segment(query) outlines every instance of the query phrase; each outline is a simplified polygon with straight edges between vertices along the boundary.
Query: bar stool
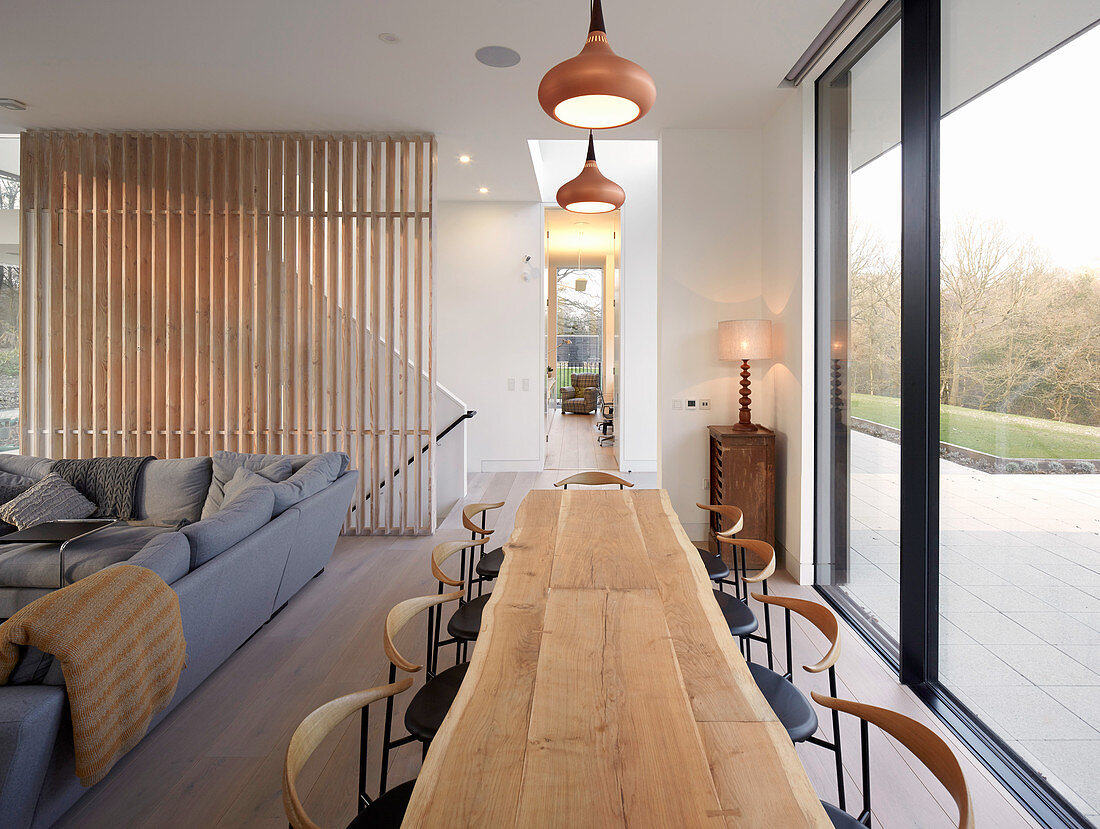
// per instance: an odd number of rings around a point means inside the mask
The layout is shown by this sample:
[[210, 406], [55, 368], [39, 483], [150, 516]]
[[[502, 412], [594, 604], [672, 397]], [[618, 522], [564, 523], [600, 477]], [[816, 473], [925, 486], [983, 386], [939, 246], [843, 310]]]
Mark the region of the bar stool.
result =
[[906, 716], [891, 710], [810, 692], [814, 701], [825, 708], [850, 714], [860, 719], [861, 735], [863, 810], [858, 819], [824, 801], [822, 803], [835, 829], [866, 829], [871, 826], [871, 809], [868, 723], [874, 724], [907, 748], [927, 767], [953, 798], [959, 810], [958, 829], [974, 829], [975, 823], [971, 798], [964, 773], [954, 753], [944, 740], [924, 725]]
[[620, 490], [635, 486], [632, 482], [606, 472], [598, 471], [586, 471], [571, 475], [554, 484], [555, 487], [560, 487], [567, 491], [570, 485], [596, 486], [607, 485], [618, 485]]
[[816, 664], [803, 666], [805, 671], [812, 673], [828, 672], [830, 694], [836, 697], [836, 682], [835, 665], [840, 653], [839, 622], [829, 607], [812, 601], [792, 597], [774, 596], [752, 593], [752, 597], [766, 606], [775, 605], [784, 608], [786, 639], [786, 673], [782, 674], [751, 662], [748, 666], [757, 685], [794, 742], [808, 742], [834, 752], [838, 791], [838, 800], [841, 811], [845, 809], [842, 751], [838, 712], [832, 711], [833, 741], [828, 741], [815, 736], [818, 726], [817, 716], [809, 700], [793, 683], [793, 662], [791, 638], [791, 612], [796, 613], [806, 619], [824, 635], [830, 644], [828, 652]]
[[[715, 505], [696, 503], [697, 508], [713, 513], [718, 523], [719, 529], [715, 530], [716, 536], [732, 537], [743, 528], [743, 513], [739, 508], [729, 505]], [[708, 577], [722, 585], [729, 584], [730, 568], [726, 565], [721, 556], [713, 554], [707, 549], [700, 547], [696, 547], [707, 569]], [[730, 525], [728, 529], [720, 530], [721, 522], [724, 517]], [[733, 582], [739, 599], [741, 587], [735, 578]]]
[[[442, 542], [434, 547], [431, 554], [431, 570], [438, 583], [437, 595], [442, 595], [446, 586], [465, 589], [465, 597], [459, 600], [459, 607], [452, 616], [457, 615], [471, 600], [471, 588], [464, 582], [452, 579], [441, 570], [442, 563], [461, 550], [465, 556], [465, 550], [486, 544], [489, 539], [485, 537], [477, 540]], [[445, 645], [456, 644], [455, 665], [467, 660], [464, 650], [466, 640], [457, 638], [452, 634], [450, 639], [440, 639], [442, 610], [440, 606], [428, 607], [430, 634], [428, 640], [428, 678], [433, 677], [437, 671], [439, 650]], [[476, 610], [477, 629], [480, 628], [481, 608], [485, 603], [475, 599], [479, 604]]]
[[[489, 510], [498, 509], [504, 506], [505, 502], [471, 503], [464, 506], [462, 512], [464, 528], [470, 531], [472, 540], [478, 537], [491, 535], [494, 531], [486, 528], [486, 514]], [[486, 558], [490, 559], [478, 574], [478, 578], [473, 583], [477, 583], [480, 595], [484, 581], [495, 579], [499, 573], [500, 565], [503, 560], [503, 548], [498, 548], [487, 554], [483, 548], [476, 564], [481, 564]], [[460, 575], [464, 582], [467, 578], [466, 557], [463, 552], [460, 569]], [[477, 515], [481, 516], [480, 526], [472, 520]], [[475, 567], [475, 562], [471, 561], [471, 573]]]
[[[423, 752], [426, 756], [428, 744], [434, 737], [457, 693], [468, 668], [468, 663], [462, 663], [426, 678], [425, 684], [415, 693], [405, 713], [404, 723], [409, 736], [391, 742], [388, 720], [385, 738], [386, 744], [395, 747], [417, 739], [423, 743]], [[394, 645], [393, 637], [418, 614], [432, 607], [463, 598], [462, 590], [433, 596], [423, 596], [404, 600], [393, 607], [386, 618], [383, 642], [385, 652], [390, 661], [389, 678], [391, 684], [395, 682], [397, 669], [412, 673], [420, 671], [422, 667], [405, 658]], [[430, 649], [433, 629], [429, 623], [428, 633]], [[387, 717], [389, 718], [393, 700], [387, 704]]]
[[751, 550], [764, 560], [763, 568], [753, 576], [744, 575], [747, 571], [743, 563], [739, 568], [737, 594], [729, 594], [720, 589], [712, 591], [732, 635], [739, 637], [739, 645], [745, 658], [751, 661], [751, 642], [758, 641], [765, 643], [769, 668], [773, 667], [774, 660], [771, 639], [770, 608], [764, 604], [765, 635], [761, 636], [756, 633], [759, 627], [758, 620], [748, 604], [748, 585], [760, 584], [765, 596], [768, 590], [767, 581], [776, 570], [776, 556], [773, 546], [764, 541], [755, 539], [738, 539], [725, 535], [717, 535], [719, 543], [735, 546], [733, 553], [734, 561], [738, 561], [738, 548], [740, 548], [740, 562], [746, 562], [746, 550]]
[[357, 804], [358, 816], [349, 824], [348, 829], [370, 826], [385, 829], [401, 826], [416, 779], [399, 784], [392, 789], [386, 790], [389, 751], [393, 745], [388, 741], [384, 744], [378, 798], [371, 799], [366, 792], [368, 722], [368, 707], [376, 701], [387, 699], [386, 731], [388, 736], [392, 714], [392, 698], [412, 686], [413, 678], [409, 677], [397, 683], [375, 687], [334, 699], [311, 712], [296, 728], [291, 738], [284, 761], [282, 793], [284, 809], [292, 829], [316, 829], [316, 825], [306, 813], [296, 789], [296, 780], [301, 770], [321, 742], [342, 722], [357, 711], [361, 711], [359, 773]]

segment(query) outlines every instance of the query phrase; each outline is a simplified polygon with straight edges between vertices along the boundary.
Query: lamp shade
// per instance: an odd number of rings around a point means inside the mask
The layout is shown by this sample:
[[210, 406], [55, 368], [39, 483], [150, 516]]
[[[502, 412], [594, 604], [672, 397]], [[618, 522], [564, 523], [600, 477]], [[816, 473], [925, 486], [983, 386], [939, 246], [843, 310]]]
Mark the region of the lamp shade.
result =
[[563, 208], [571, 212], [590, 214], [610, 212], [622, 206], [625, 201], [625, 192], [619, 185], [604, 176], [600, 171], [596, 163], [593, 139], [590, 133], [587, 159], [581, 172], [577, 177], [561, 186], [557, 193], [557, 202]]
[[615, 54], [608, 42], [600, 0], [594, 0], [591, 12], [590, 30], [584, 46], [579, 54], [555, 66], [543, 77], [538, 90], [538, 99], [544, 110], [554, 119], [571, 126], [590, 129], [607, 129], [631, 123], [647, 113], [655, 101], [656, 89], [651, 76], [639, 65]]
[[719, 323], [719, 358], [725, 360], [735, 360], [768, 359], [771, 355], [771, 339], [772, 325], [770, 320], [726, 320]]

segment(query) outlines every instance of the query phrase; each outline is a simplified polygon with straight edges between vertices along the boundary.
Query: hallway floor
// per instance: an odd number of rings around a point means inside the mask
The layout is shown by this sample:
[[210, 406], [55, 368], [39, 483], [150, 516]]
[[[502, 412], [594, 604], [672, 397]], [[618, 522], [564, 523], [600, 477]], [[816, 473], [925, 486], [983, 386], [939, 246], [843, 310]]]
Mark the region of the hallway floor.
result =
[[597, 416], [593, 414], [573, 414], [554, 410], [546, 450], [545, 469], [596, 469], [612, 471], [619, 470], [613, 445], [598, 445], [597, 439], [601, 435], [596, 430]]

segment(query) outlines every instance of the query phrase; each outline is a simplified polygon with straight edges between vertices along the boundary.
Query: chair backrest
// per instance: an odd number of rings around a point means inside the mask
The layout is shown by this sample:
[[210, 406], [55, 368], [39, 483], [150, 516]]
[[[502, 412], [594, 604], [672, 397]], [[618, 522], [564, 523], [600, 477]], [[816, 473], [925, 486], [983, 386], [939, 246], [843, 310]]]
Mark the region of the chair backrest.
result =
[[571, 377], [570, 384], [574, 389], [579, 390], [587, 388], [594, 388], [599, 386], [599, 374], [595, 373], [581, 372], [576, 372]]
[[385, 653], [393, 665], [409, 673], [415, 673], [423, 667], [405, 658], [396, 648], [393, 639], [401, 629], [419, 613], [445, 602], [460, 600], [464, 595], [464, 591], [460, 590], [454, 592], [430, 596], [415, 597], [398, 603], [389, 612], [386, 619], [383, 640]]
[[729, 505], [717, 505], [697, 503], [696, 506], [701, 509], [715, 513], [729, 525], [728, 529], [717, 531], [715, 535], [731, 537], [742, 530], [744, 522], [744, 516], [742, 510], [735, 506]]
[[723, 534], [716, 535], [719, 542], [735, 547], [740, 546], [757, 554], [765, 562], [763, 567], [755, 576], [740, 575], [742, 581], [748, 583], [755, 583], [764, 582], [774, 574], [776, 567], [776, 554], [773, 546], [767, 542], [757, 539], [733, 538]]
[[466, 549], [486, 544], [489, 539], [485, 537], [480, 539], [469, 541], [454, 541], [444, 542], [435, 546], [432, 551], [431, 558], [431, 570], [434, 577], [443, 584], [453, 587], [465, 587], [464, 581], [450, 578], [441, 570], [441, 565], [454, 554]]
[[462, 510], [463, 526], [466, 530], [483, 535], [491, 535], [493, 530], [482, 528], [472, 521], [473, 517], [492, 509], [497, 509], [503, 507], [505, 502], [488, 502], [484, 503], [473, 503], [464, 506]]
[[374, 702], [391, 697], [408, 689], [414, 681], [410, 676], [397, 683], [375, 687], [334, 699], [311, 712], [299, 725], [293, 733], [284, 760], [282, 796], [285, 813], [293, 829], [320, 829], [306, 813], [296, 790], [296, 780], [301, 770], [319, 745], [344, 719]]
[[634, 487], [633, 483], [624, 479], [606, 472], [598, 471], [587, 471], [571, 475], [555, 483], [554, 487], [561, 487], [566, 489], [571, 485], [597, 486], [604, 485], [618, 485], [621, 489], [625, 487]]
[[[882, 729], [911, 751], [932, 773], [944, 786], [955, 801], [959, 810], [958, 829], [974, 829], [975, 823], [972, 802], [965, 776], [955, 754], [944, 740], [925, 725], [895, 711], [811, 692], [813, 700], [824, 707], [853, 715]], [[865, 754], [863, 758], [864, 776], [864, 799], [865, 811], [870, 809], [869, 780], [869, 761]]]
[[812, 623], [830, 642], [830, 648], [823, 658], [813, 665], [802, 666], [807, 672], [818, 673], [826, 670], [835, 664], [840, 654], [840, 636], [839, 623], [835, 614], [825, 605], [809, 600], [786, 596], [764, 595], [753, 592], [751, 596], [762, 603], [779, 606], [798, 614]]

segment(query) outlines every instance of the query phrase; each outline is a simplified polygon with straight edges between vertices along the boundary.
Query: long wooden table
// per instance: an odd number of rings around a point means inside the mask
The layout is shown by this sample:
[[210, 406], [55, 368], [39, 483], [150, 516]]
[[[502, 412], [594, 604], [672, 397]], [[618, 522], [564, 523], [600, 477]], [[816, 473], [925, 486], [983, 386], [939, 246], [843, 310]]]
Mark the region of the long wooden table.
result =
[[712, 587], [699, 556], [683, 530], [664, 491], [533, 491], [523, 500], [463, 686], [431, 747], [417, 782], [403, 827], [703, 827], [831, 827], [783, 727], [760, 695], [711, 595]]

